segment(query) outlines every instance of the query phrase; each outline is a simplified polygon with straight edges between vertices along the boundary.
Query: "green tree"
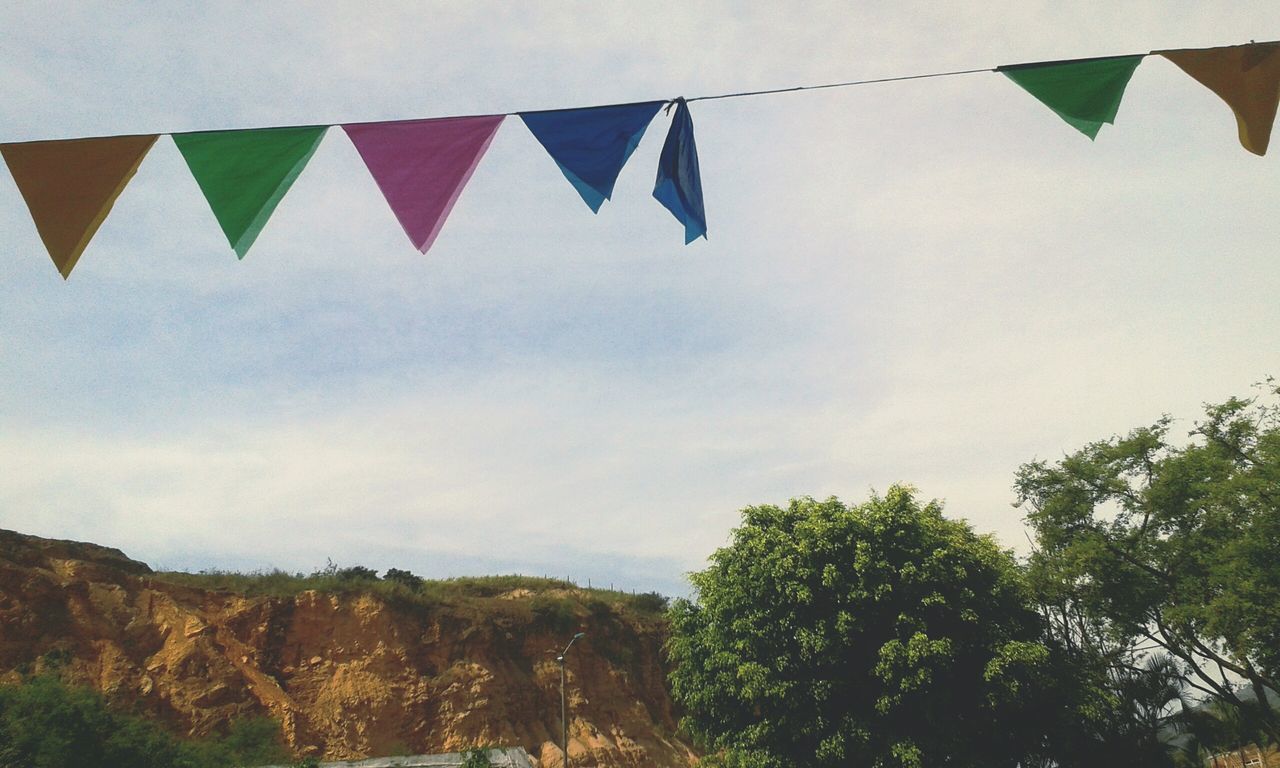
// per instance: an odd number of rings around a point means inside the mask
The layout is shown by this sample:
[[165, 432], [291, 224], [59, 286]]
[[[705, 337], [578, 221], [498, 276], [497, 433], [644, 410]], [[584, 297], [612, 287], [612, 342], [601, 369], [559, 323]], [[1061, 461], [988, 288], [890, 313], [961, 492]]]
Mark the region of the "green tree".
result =
[[943, 519], [939, 503], [919, 504], [909, 488], [895, 487], [861, 505], [847, 506], [838, 500], [794, 499], [788, 507], [748, 507], [730, 545], [712, 554], [710, 568], [691, 576], [696, 599], [674, 601], [670, 613], [673, 694], [687, 712], [685, 725], [714, 753], [711, 764], [748, 768], [780, 766], [1013, 766], [1044, 748], [1042, 720], [1051, 707], [1052, 650], [1040, 642], [1040, 621], [1029, 604], [1013, 557], [963, 523]]
[[[1210, 755], [1234, 754], [1237, 764], [1242, 766], [1246, 764], [1246, 754], [1257, 745], [1265, 744], [1266, 736], [1260, 729], [1260, 714], [1257, 700], [1248, 700], [1243, 707], [1232, 706], [1219, 701], [1211, 701], [1197, 705], [1189, 705], [1172, 720], [1183, 738], [1182, 750], [1186, 756], [1183, 764], [1203, 766]], [[1258, 750], [1262, 768], [1269, 768], [1271, 764], [1265, 750]]]
[[359, 565], [355, 565], [349, 567], [337, 569], [335, 575], [340, 581], [378, 581], [377, 570]]
[[1256, 717], [1270, 740], [1280, 742], [1280, 722], [1275, 709], [1280, 656], [1280, 473], [1280, 391], [1269, 383], [1263, 396], [1207, 406], [1204, 420], [1196, 424], [1186, 445], [1173, 445], [1168, 438], [1173, 422], [1169, 417], [1120, 437], [1093, 443], [1055, 463], [1039, 461], [1022, 466], [1015, 481], [1020, 502], [1027, 510], [1037, 549], [1029, 561], [1030, 577], [1051, 636], [1075, 654], [1103, 659], [1112, 674], [1135, 666], [1146, 652], [1157, 651], [1175, 659], [1181, 686], [1240, 711], [1250, 706], [1238, 696], [1238, 680], [1248, 680], [1259, 694]]
[[92, 756], [101, 768], [166, 768], [192, 765], [182, 747], [169, 735], [146, 721], [122, 718], [110, 710], [101, 696], [90, 690], [66, 687], [54, 676], [38, 676], [22, 685], [0, 687], [0, 767], [9, 768], [69, 768]]
[[217, 758], [212, 762], [222, 762], [227, 765], [245, 766], [284, 762], [290, 758], [290, 752], [283, 742], [279, 722], [267, 717], [244, 717], [232, 721], [225, 736], [212, 742], [205, 750]]
[[490, 768], [492, 765], [488, 755], [488, 749], [483, 747], [478, 747], [462, 752], [463, 761], [458, 768]]
[[226, 737], [196, 741], [182, 741], [144, 718], [117, 711], [110, 707], [102, 695], [90, 689], [66, 685], [55, 675], [38, 675], [19, 685], [0, 686], [0, 768], [77, 768], [88, 765], [98, 768], [224, 768], [228, 766], [262, 764], [288, 758], [276, 723], [266, 718], [252, 718], [233, 722]]
[[424, 585], [424, 579], [406, 570], [391, 568], [384, 573], [383, 580], [401, 584], [411, 590], [418, 590]]

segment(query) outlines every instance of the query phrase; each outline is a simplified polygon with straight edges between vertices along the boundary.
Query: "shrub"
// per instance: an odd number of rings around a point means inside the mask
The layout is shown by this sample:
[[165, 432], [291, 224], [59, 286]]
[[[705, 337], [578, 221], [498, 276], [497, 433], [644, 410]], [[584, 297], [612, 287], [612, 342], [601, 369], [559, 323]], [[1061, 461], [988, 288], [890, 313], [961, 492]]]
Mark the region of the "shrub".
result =
[[538, 594], [530, 601], [530, 608], [536, 622], [555, 632], [566, 632], [576, 626], [577, 618], [574, 603], [566, 598], [542, 594]]
[[585, 605], [591, 617], [592, 624], [594, 625], [602, 623], [613, 618], [613, 606], [609, 603], [595, 596], [586, 598]]
[[421, 588], [425, 580], [409, 571], [394, 568], [390, 568], [385, 573], [383, 577], [384, 581], [392, 582], [401, 584], [412, 590], [417, 590]]
[[289, 754], [281, 739], [280, 725], [270, 717], [246, 717], [232, 721], [227, 734], [218, 745], [233, 765], [245, 765], [260, 764], [287, 759]]
[[638, 611], [649, 613], [662, 613], [667, 610], [669, 603], [669, 598], [656, 592], [649, 592], [636, 595], [631, 599], [631, 605]]
[[490, 768], [492, 764], [488, 756], [488, 750], [484, 748], [479, 747], [468, 750], [465, 750], [462, 755], [464, 759], [459, 768]]
[[335, 574], [340, 581], [378, 581], [377, 571], [360, 565], [355, 565], [349, 567], [338, 569]]
[[254, 718], [233, 723], [226, 737], [191, 741], [181, 740], [145, 718], [113, 710], [102, 695], [88, 688], [70, 686], [54, 675], [39, 675], [19, 685], [0, 686], [0, 766], [23, 766], [29, 768], [53, 768], [90, 764], [97, 768], [224, 768], [229, 765], [252, 765], [287, 759], [288, 753], [281, 741], [277, 724], [266, 718]]

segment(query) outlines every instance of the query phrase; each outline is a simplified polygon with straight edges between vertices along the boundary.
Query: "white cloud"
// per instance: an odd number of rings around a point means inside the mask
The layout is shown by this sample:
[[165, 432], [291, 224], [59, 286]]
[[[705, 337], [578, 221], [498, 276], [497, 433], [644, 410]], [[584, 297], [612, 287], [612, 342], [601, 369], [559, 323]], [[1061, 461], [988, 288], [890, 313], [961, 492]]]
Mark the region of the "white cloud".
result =
[[[1140, 66], [1118, 118], [1092, 145], [998, 74], [694, 104], [712, 239], [683, 248], [678, 225], [648, 196], [667, 118], [657, 118], [603, 211], [592, 217], [516, 118], [507, 121], [429, 255], [414, 252], [339, 129], [332, 132], [243, 263], [235, 260], [176, 150], [160, 141], [67, 283], [57, 278], [4, 171], [0, 185], [0, 526], [104, 542], [164, 564], [311, 569], [330, 557], [439, 574], [519, 569], [673, 590], [726, 537], [740, 507], [805, 494], [856, 498], [907, 480], [1013, 547], [1023, 543], [1010, 487], [1015, 466], [1172, 413], [1186, 417], [1279, 368], [1274, 158], [1255, 158], [1236, 146], [1229, 110], [1161, 59]], [[697, 94], [1271, 37], [1280, 11], [1261, 2], [1211, 6], [1030, 3], [961, 8], [929, 3], [854, 8], [845, 3], [745, 7], [734, 3], [555, 4], [210, 4], [179, 13], [170, 6], [5, 6], [0, 28], [32, 30], [6, 49], [0, 98], [4, 140], [125, 131], [424, 116]]]

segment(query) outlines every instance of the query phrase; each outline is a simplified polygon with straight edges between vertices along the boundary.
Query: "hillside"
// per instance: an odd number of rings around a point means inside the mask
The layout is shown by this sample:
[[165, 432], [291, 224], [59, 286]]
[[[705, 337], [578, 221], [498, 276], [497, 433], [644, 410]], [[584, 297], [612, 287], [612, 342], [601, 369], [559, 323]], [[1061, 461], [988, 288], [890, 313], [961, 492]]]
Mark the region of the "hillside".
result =
[[575, 766], [689, 766], [696, 759], [678, 736], [661, 654], [666, 629], [656, 600], [519, 576], [417, 583], [408, 573], [398, 581], [374, 580], [354, 569], [333, 569], [307, 577], [278, 573], [257, 575], [157, 573], [116, 549], [0, 531], [0, 679], [10, 683], [55, 666], [72, 681], [94, 687], [121, 705], [148, 714], [181, 733], [205, 736], [241, 716], [267, 714], [281, 722], [284, 739], [298, 754], [337, 759], [409, 753], [448, 752], [481, 745], [524, 746], [546, 768], [559, 764], [559, 671], [554, 654], [578, 628], [588, 633], [573, 649], [568, 667], [571, 755]]

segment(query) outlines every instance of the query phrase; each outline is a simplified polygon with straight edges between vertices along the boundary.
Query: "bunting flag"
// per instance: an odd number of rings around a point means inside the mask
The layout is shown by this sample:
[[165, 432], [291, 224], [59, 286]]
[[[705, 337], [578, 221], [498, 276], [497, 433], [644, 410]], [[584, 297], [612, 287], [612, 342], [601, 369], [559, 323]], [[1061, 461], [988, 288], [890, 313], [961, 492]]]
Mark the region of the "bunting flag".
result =
[[658, 171], [653, 196], [685, 225], [685, 244], [691, 243], [699, 237], [706, 238], [707, 227], [693, 124], [685, 99], [678, 99], [674, 116], [660, 156]]
[[1261, 156], [1266, 153], [1280, 98], [1280, 41], [1196, 50], [1166, 50], [1159, 53], [1219, 96], [1234, 112], [1238, 125], [1239, 140], [1246, 150]]
[[1002, 66], [997, 69], [1056, 113], [1066, 122], [1093, 140], [1105, 122], [1113, 124], [1126, 87], [1134, 71], [1144, 55], [1123, 56], [1066, 61]]
[[615, 183], [624, 165], [638, 145], [648, 125], [665, 102], [653, 101], [600, 107], [519, 113], [521, 118], [534, 136], [545, 149], [593, 212], [598, 212], [604, 201], [611, 198]]
[[173, 134], [173, 140], [182, 154], [238, 258], [243, 259], [271, 215], [316, 150], [328, 126], [217, 131]]
[[[342, 125], [411, 242], [423, 253], [429, 250], [507, 115], [516, 113], [590, 209], [598, 213], [659, 109], [675, 110], [659, 159], [653, 197], [684, 225], [686, 245], [708, 234], [690, 101], [741, 98], [999, 71], [1093, 141], [1104, 124], [1113, 123], [1133, 73], [1146, 55], [1162, 55], [1220, 97], [1236, 115], [1240, 144], [1258, 156], [1266, 153], [1280, 102], [1280, 41], [1215, 48], [1163, 50], [1145, 54], [1039, 62], [908, 75], [704, 95], [692, 98], [477, 116], [346, 124]], [[0, 150], [53, 261], [65, 280], [159, 134], [0, 144]], [[329, 125], [314, 125], [180, 133], [171, 135], [238, 258], [243, 259], [282, 199], [310, 161]]]
[[496, 134], [505, 115], [484, 116], [342, 125], [362, 158], [410, 240], [423, 254], [431, 247], [452, 208]]
[[0, 151], [29, 209], [38, 232], [60, 274], [66, 279], [158, 136], [146, 135], [2, 144]]

